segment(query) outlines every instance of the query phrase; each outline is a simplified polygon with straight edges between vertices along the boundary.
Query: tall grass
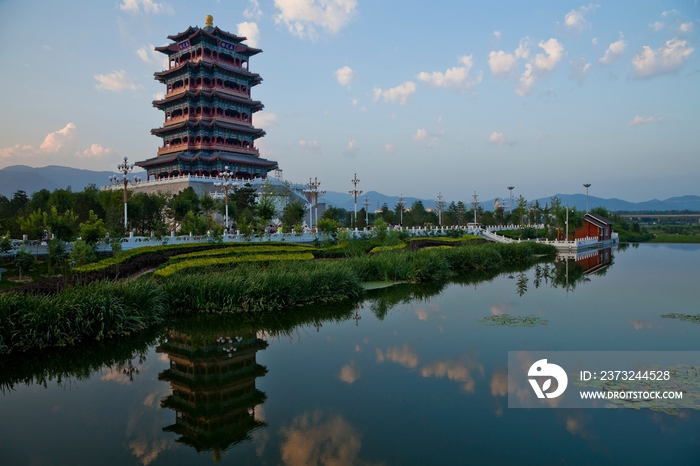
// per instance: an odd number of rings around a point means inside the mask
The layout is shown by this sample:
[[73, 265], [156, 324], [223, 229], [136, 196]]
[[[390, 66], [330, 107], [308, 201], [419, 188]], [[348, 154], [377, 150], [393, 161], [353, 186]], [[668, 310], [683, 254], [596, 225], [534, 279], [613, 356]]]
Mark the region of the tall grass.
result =
[[293, 306], [310, 302], [329, 301], [358, 296], [362, 293], [362, 288], [357, 276], [341, 264], [333, 263], [284, 263], [268, 267], [240, 268], [234, 273], [209, 273], [193, 275], [182, 274], [174, 275], [163, 281], [162, 288], [171, 301], [171, 310], [178, 313], [203, 312], [221, 313], [238, 312], [242, 313], [287, 310]]
[[162, 291], [145, 281], [125, 283], [103, 281], [67, 289], [53, 295], [42, 295], [11, 293], [0, 293], [0, 354], [37, 348], [72, 345], [83, 340], [99, 340], [119, 335], [127, 335], [144, 330], [162, 321], [162, 317], [165, 312], [165, 296]]

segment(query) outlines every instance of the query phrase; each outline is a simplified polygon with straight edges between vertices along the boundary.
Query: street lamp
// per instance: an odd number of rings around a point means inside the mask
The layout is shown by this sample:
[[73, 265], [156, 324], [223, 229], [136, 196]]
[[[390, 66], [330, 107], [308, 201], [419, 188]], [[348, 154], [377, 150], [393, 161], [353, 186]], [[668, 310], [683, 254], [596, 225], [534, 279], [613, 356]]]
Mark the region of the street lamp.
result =
[[476, 227], [477, 219], [477, 210], [479, 203], [478, 196], [476, 191], [475, 190], [472, 199], [471, 204], [473, 205], [474, 211], [474, 223]]
[[227, 231], [229, 227], [229, 211], [228, 207], [229, 203], [229, 190], [238, 186], [239, 184], [231, 181], [235, 174], [229, 170], [229, 166], [225, 166], [223, 172], [218, 173], [218, 178], [224, 181], [214, 183], [214, 186], [222, 190], [224, 195], [225, 205], [225, 227]]
[[326, 191], [322, 191], [318, 189], [321, 183], [315, 177], [313, 181], [310, 177], [308, 185], [308, 189], [304, 189], [302, 192], [305, 194], [309, 202], [309, 213], [310, 227], [313, 228], [314, 226], [314, 212], [310, 209], [315, 208], [316, 225], [317, 227], [318, 217], [318, 204], [319, 196], [322, 196], [326, 194]]
[[443, 202], [443, 197], [439, 191], [439, 194], [435, 203], [438, 208], [439, 224], [440, 228], [442, 225], [441, 215], [445, 202], [444, 200]]
[[357, 190], [357, 185], [360, 181], [357, 177], [355, 172], [354, 178], [350, 181], [354, 184], [354, 189], [349, 191], [349, 194], [353, 195], [354, 201], [354, 213], [355, 229], [357, 226], [357, 196], [362, 194], [364, 192], [361, 190]]
[[371, 204], [371, 203], [369, 200], [368, 196], [365, 196], [365, 200], [363, 204], [363, 205], [365, 208], [365, 223], [367, 227], [369, 223], [368, 216], [368, 209]]
[[401, 194], [397, 202], [397, 206], [399, 207], [400, 211], [400, 227], [403, 228], [403, 219], [402, 221], [404, 206], [405, 204], [403, 195]]
[[512, 214], [513, 195], [512, 191], [516, 187], [512, 186], [508, 186], [507, 188], [510, 192], [509, 212], [509, 215]]
[[586, 183], [582, 185], [586, 188], [586, 211], [588, 214], [589, 210], [588, 193], [588, 189], [591, 185], [590, 183]]
[[138, 177], [134, 177], [133, 182], [127, 178], [127, 174], [133, 170], [134, 164], [128, 164], [128, 158], [125, 156], [122, 163], [118, 165], [118, 169], [122, 174], [122, 176], [116, 175], [110, 175], [109, 178], [110, 182], [114, 185], [118, 185], [123, 184], [124, 221], [124, 227], [126, 231], [128, 229], [127, 218], [127, 187], [128, 183], [137, 184], [142, 180]]

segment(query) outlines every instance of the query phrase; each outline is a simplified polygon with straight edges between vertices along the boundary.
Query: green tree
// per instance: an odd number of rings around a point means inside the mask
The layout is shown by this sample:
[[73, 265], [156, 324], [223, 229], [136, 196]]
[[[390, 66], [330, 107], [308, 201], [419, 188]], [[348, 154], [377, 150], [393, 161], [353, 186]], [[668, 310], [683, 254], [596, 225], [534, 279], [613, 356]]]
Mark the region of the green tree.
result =
[[285, 230], [290, 232], [295, 225], [300, 225], [302, 222], [306, 212], [306, 208], [303, 203], [296, 201], [287, 204], [284, 208], [280, 219]]
[[71, 209], [65, 211], [63, 215], [59, 214], [56, 206], [51, 206], [51, 210], [48, 216], [48, 228], [57, 239], [63, 241], [72, 241], [76, 235], [78, 227], [78, 218]]
[[48, 241], [47, 247], [48, 265], [48, 271], [51, 275], [52, 265], [61, 265], [65, 260], [67, 256], [65, 244], [63, 241], [57, 238], [55, 238]]
[[337, 220], [325, 218], [320, 218], [317, 226], [319, 231], [327, 235], [334, 237], [337, 235], [338, 228], [340, 227], [340, 223]]
[[82, 240], [79, 240], [72, 243], [72, 249], [69, 257], [76, 266], [83, 265], [92, 262], [96, 259], [96, 247], [93, 245], [91, 245]]
[[257, 214], [264, 223], [267, 224], [277, 215], [277, 208], [273, 199], [271, 195], [265, 194], [260, 199], [256, 207]]
[[24, 272], [28, 272], [34, 263], [34, 258], [31, 253], [28, 252], [23, 248], [15, 253], [14, 261], [14, 265], [18, 268], [19, 272], [19, 277], [21, 281]]
[[229, 198], [229, 202], [233, 201], [237, 214], [241, 215], [246, 208], [251, 212], [255, 211], [256, 190], [248, 182], [242, 186], [237, 187], [233, 191], [233, 195]]
[[14, 249], [12, 243], [11, 237], [9, 232], [7, 232], [4, 236], [0, 237], [0, 255], [4, 255], [8, 253]]
[[102, 219], [98, 218], [94, 212], [90, 211], [88, 220], [80, 224], [79, 230], [82, 241], [96, 250], [97, 243], [105, 239], [107, 232], [107, 230]]
[[519, 195], [516, 201], [517, 205], [516, 210], [518, 214], [518, 217], [520, 225], [522, 226], [524, 222], [524, 218], [528, 203], [524, 196], [520, 195]]
[[172, 216], [177, 222], [181, 222], [182, 220], [188, 212], [200, 213], [200, 207], [199, 198], [192, 187], [189, 187], [172, 197], [168, 205]]

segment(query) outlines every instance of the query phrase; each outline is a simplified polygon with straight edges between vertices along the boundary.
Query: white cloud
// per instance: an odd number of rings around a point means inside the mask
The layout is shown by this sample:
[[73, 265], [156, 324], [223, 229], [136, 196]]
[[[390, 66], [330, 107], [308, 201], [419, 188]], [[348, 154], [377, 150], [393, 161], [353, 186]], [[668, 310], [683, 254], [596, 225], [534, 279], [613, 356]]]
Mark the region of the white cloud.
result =
[[320, 145], [317, 140], [308, 141], [300, 140], [299, 143], [300, 148], [305, 150], [316, 151], [320, 149]]
[[353, 98], [351, 101], [353, 106], [356, 106], [358, 104], [359, 100], [357, 98]]
[[620, 31], [620, 40], [610, 44], [603, 57], [598, 60], [602, 64], [608, 64], [613, 62], [619, 59], [622, 55], [626, 48], [626, 43], [623, 39], [623, 35]]
[[673, 9], [671, 10], [670, 10], [662, 12], [661, 16], [664, 17], [666, 17], [670, 15], [676, 13], [674, 14], [679, 14], [679, 12], [677, 10]]
[[496, 145], [513, 145], [516, 143], [504, 135], [504, 133], [494, 132], [490, 135], [489, 140], [490, 142]]
[[155, 50], [155, 46], [153, 44], [149, 44], [149, 47], [143, 46], [136, 51], [137, 54], [145, 63], [161, 67], [163, 69], [167, 69], [169, 65], [168, 64], [168, 57]]
[[352, 140], [348, 142], [345, 152], [345, 154], [349, 156], [353, 156], [356, 155], [359, 149], [359, 144], [356, 140]]
[[599, 38], [595, 37], [591, 40], [592, 45], [595, 46], [598, 44], [598, 39]]
[[[71, 122], [61, 129], [47, 134], [38, 148], [30, 144], [19, 144], [9, 147], [0, 149], [0, 158], [13, 158], [25, 160], [30, 157], [51, 155], [53, 157], [61, 156], [70, 154], [74, 150], [76, 141], [76, 125]], [[49, 162], [56, 159], [51, 158], [45, 160]]]
[[490, 52], [488, 62], [492, 76], [503, 79], [510, 79], [515, 78], [518, 59], [528, 59], [530, 52], [530, 47], [532, 43], [528, 36], [520, 40], [518, 48], [511, 54], [501, 50], [497, 52], [494, 51]]
[[319, 35], [315, 27], [320, 27], [327, 32], [335, 34], [341, 30], [356, 14], [357, 0], [273, 0], [280, 13], [275, 16], [275, 23], [284, 23], [292, 34], [301, 38], [316, 39]]
[[143, 86], [135, 84], [126, 74], [124, 70], [115, 71], [106, 75], [94, 75], [94, 78], [99, 82], [94, 86], [99, 89], [119, 92], [123, 90], [134, 90], [143, 89]]
[[360, 109], [361, 112], [366, 112], [367, 108], [364, 106], [363, 105]]
[[53, 50], [50, 46], [46, 45], [43, 45], [43, 48], [48, 51], [53, 51]]
[[62, 129], [51, 133], [46, 136], [40, 147], [42, 151], [50, 153], [55, 153], [62, 149], [65, 145], [71, 141], [75, 133], [76, 126], [72, 122], [69, 123]]
[[440, 124], [442, 120], [442, 116], [440, 116], [438, 117], [436, 122], [439, 124]]
[[665, 42], [665, 45], [655, 51], [648, 46], [644, 46], [642, 50], [636, 55], [632, 61], [636, 77], [641, 78], [649, 78], [674, 72], [682, 66], [694, 49], [688, 45], [685, 40], [672, 39]]
[[656, 122], [662, 121], [663, 119], [664, 118], [660, 117], [655, 118], [650, 116], [645, 118], [640, 116], [641, 115], [637, 115], [632, 121], [628, 122], [627, 126], [634, 126]]
[[530, 94], [535, 80], [534, 70], [532, 64], [529, 63], [525, 65], [525, 70], [519, 79], [518, 84], [516, 88], [516, 93], [521, 96], [524, 96]]
[[693, 31], [694, 27], [694, 24], [691, 22], [685, 22], [687, 23], [682, 23], [679, 28], [681, 32], [689, 32]]
[[251, 47], [258, 47], [259, 41], [260, 36], [258, 27], [256, 23], [252, 22], [244, 22], [237, 24], [237, 36], [247, 37], [246, 43]]
[[131, 14], [136, 14], [141, 12], [157, 14], [164, 13], [172, 14], [175, 12], [170, 5], [166, 3], [157, 3], [152, 0], [124, 0], [119, 6], [121, 10]]
[[587, 29], [591, 28], [591, 23], [585, 19], [585, 15], [589, 12], [594, 11], [599, 5], [590, 5], [587, 7], [583, 6], [577, 10], [572, 10], [567, 14], [565, 15], [565, 19], [564, 23], [567, 28], [580, 32]]
[[390, 144], [386, 144], [385, 147], [385, 153], [390, 154], [394, 154], [395, 150], [395, 149], [394, 145]]
[[416, 133], [413, 135], [413, 139], [417, 141], [424, 141], [427, 135], [427, 131], [424, 129], [418, 129]]
[[452, 88], [463, 91], [468, 89], [481, 82], [484, 73], [480, 72], [475, 78], [470, 78], [469, 73], [473, 65], [472, 55], [467, 56], [462, 56], [459, 60], [464, 66], [451, 68], [444, 73], [435, 71], [431, 73], [423, 72], [418, 74], [417, 79], [427, 83], [434, 87]]
[[96, 157], [103, 157], [112, 153], [112, 149], [106, 148], [99, 144], [92, 144], [89, 148], [82, 152], [79, 151], [75, 153], [75, 156], [83, 158]]
[[499, 30], [497, 30], [493, 32], [494, 37], [495, 35], [496, 41], [499, 41], [501, 37], [501, 31]]
[[664, 28], [665, 26], [664, 22], [656, 21], [651, 23], [650, 22], [649, 26], [652, 30], [656, 32]]
[[263, 14], [259, 6], [259, 0], [249, 0], [249, 6], [245, 9], [243, 13], [244, 17], [257, 20], [261, 18]]
[[164, 99], [165, 95], [165, 93], [163, 92], [158, 92], [153, 94], [152, 95], [153, 99], [156, 100], [160, 100]]
[[35, 155], [38, 151], [34, 146], [30, 145], [25, 145], [15, 144], [17, 145], [4, 148], [0, 149], [0, 158], [20, 158], [28, 156]]
[[376, 101], [382, 96], [386, 102], [393, 102], [399, 100], [402, 105], [406, 104], [409, 97], [415, 92], [417, 88], [414, 82], [410, 81], [406, 81], [398, 86], [387, 90], [383, 90], [377, 87], [373, 89], [374, 100]]
[[533, 44], [529, 37], [526, 37], [520, 40], [518, 48], [515, 51], [515, 56], [518, 58], [527, 59], [529, 56], [530, 48]]
[[552, 71], [556, 65], [565, 55], [563, 47], [556, 39], [552, 38], [546, 42], [542, 41], [539, 42], [538, 46], [544, 50], [546, 54], [536, 54], [534, 65], [536, 69], [543, 70]]
[[357, 72], [348, 66], [343, 66], [345, 67], [340, 68], [333, 73], [337, 80], [340, 85], [345, 86], [349, 86], [353, 81], [357, 75]]
[[258, 112], [253, 115], [253, 122], [256, 127], [264, 127], [273, 126], [277, 124], [277, 117], [274, 113], [264, 112]]
[[591, 63], [586, 63], [585, 57], [581, 56], [581, 57], [570, 61], [570, 70], [569, 79], [577, 81], [579, 85], [582, 85], [585, 80], [586, 79], [591, 68]]
[[490, 52], [488, 62], [492, 76], [499, 78], [507, 79], [512, 77], [516, 68], [517, 63], [517, 59], [514, 54], [509, 54], [501, 50], [497, 52], [494, 51]]

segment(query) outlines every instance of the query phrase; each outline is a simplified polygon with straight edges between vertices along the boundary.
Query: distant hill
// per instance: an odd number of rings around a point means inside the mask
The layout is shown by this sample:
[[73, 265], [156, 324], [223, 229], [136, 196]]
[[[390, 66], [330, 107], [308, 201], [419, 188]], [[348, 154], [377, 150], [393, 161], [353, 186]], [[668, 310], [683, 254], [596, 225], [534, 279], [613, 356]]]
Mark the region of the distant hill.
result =
[[[108, 176], [116, 174], [116, 172], [104, 171], [95, 171], [59, 166], [49, 166], [36, 168], [20, 165], [15, 165], [0, 169], [0, 194], [10, 198], [15, 191], [22, 190], [26, 191], [29, 195], [44, 188], [51, 191], [55, 189], [71, 187], [73, 191], [81, 191], [90, 184], [95, 184], [99, 187], [109, 183]], [[146, 172], [134, 172], [135, 176], [141, 175]]]
[[[108, 184], [108, 177], [117, 172], [103, 171], [95, 171], [59, 166], [49, 166], [36, 168], [20, 165], [16, 165], [0, 169], [0, 194], [10, 198], [15, 191], [24, 190], [29, 194], [44, 188], [53, 191], [54, 189], [71, 187], [75, 191], [80, 191], [90, 184], [95, 184], [99, 187]], [[700, 211], [700, 196], [686, 195], [662, 200], [655, 199], [643, 202], [635, 203], [615, 198], [607, 199], [589, 196], [589, 207], [603, 206], [611, 211], [658, 211], [681, 210]], [[365, 196], [369, 198], [371, 211], [381, 207], [385, 202], [392, 210], [398, 201], [398, 196], [390, 196], [374, 191], [370, 191], [358, 197], [358, 210], [362, 209]], [[321, 198], [320, 202], [350, 210], [354, 209], [352, 196], [347, 193], [330, 191]], [[583, 210], [586, 205], [586, 194], [556, 194], [564, 204]], [[479, 203], [484, 210], [493, 210], [494, 200], [490, 199]], [[435, 199], [420, 199], [426, 208], [435, 208]], [[404, 201], [407, 208], [419, 198], [406, 196]], [[538, 199], [541, 204], [550, 203], [550, 197]], [[145, 179], [145, 171], [132, 173]]]

